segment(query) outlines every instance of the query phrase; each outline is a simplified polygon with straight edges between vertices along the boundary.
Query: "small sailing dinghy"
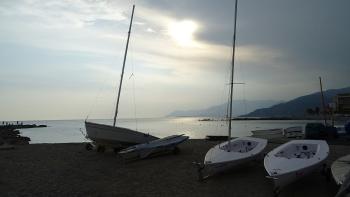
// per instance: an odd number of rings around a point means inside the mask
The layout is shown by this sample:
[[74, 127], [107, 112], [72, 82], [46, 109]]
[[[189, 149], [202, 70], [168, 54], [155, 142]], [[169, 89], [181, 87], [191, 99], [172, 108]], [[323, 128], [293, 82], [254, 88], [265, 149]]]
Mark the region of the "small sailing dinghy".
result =
[[281, 188], [312, 172], [322, 166], [329, 154], [329, 147], [326, 141], [322, 140], [293, 140], [274, 149], [265, 156], [264, 161], [264, 165], [267, 172], [269, 176], [267, 177], [273, 179], [275, 187], [275, 192], [278, 193]]
[[106, 145], [104, 146], [121, 147], [128, 147], [128, 146], [147, 142], [158, 139], [160, 139], [151, 135], [133, 130], [127, 128], [119, 127], [108, 125], [101, 124], [90, 122], [85, 122], [85, 125], [87, 133], [87, 138], [91, 140], [95, 143], [100, 145], [101, 146]]
[[158, 138], [151, 135], [129, 129], [121, 127], [116, 126], [116, 121], [118, 113], [119, 102], [120, 98], [125, 66], [130, 36], [132, 24], [134, 13], [135, 5], [133, 5], [132, 13], [129, 28], [128, 35], [124, 57], [123, 64], [119, 86], [119, 88], [114, 118], [113, 125], [109, 125], [101, 124], [90, 122], [86, 120], [85, 122], [86, 134], [86, 138], [90, 139], [94, 144], [87, 144], [86, 148], [89, 150], [96, 146], [97, 146], [97, 150], [101, 150], [101, 153], [105, 148], [105, 146], [109, 146], [113, 148], [118, 149], [121, 147], [125, 147], [136, 144], [143, 143], [158, 139]]
[[350, 171], [346, 176], [346, 177], [343, 183], [337, 193], [335, 197], [350, 197]]
[[303, 138], [304, 136], [303, 131], [303, 127], [301, 126], [296, 126], [292, 127], [289, 127], [283, 130], [283, 135], [287, 138]]
[[267, 145], [267, 139], [262, 139], [250, 137], [240, 137], [235, 139], [231, 139], [232, 107], [233, 94], [234, 74], [234, 64], [236, 36], [237, 7], [237, 0], [235, 2], [235, 15], [234, 26], [232, 60], [230, 87], [229, 114], [228, 136], [228, 140], [220, 144], [213, 147], [206, 153], [205, 158], [203, 163], [196, 163], [198, 167], [199, 177], [200, 180], [208, 177], [215, 174], [255, 159], [259, 156]]
[[255, 130], [251, 131], [253, 135], [251, 136], [255, 137], [267, 139], [279, 138], [283, 136], [283, 129], [281, 128], [277, 128], [275, 129], [269, 129], [259, 130]]
[[345, 196], [350, 194], [349, 187], [350, 189], [350, 155], [346, 155], [346, 156], [341, 157], [332, 163], [331, 167], [331, 171], [334, 181], [335, 179], [336, 184], [341, 186], [336, 196], [337, 197]]
[[177, 145], [187, 140], [190, 137], [182, 135], [173, 135], [160, 139], [155, 140], [145, 143], [132, 146], [128, 148], [122, 150], [118, 153], [122, 158], [127, 160], [132, 159], [143, 159], [152, 155], [166, 153], [173, 152], [177, 150]]
[[205, 178], [215, 174], [232, 168], [241, 164], [257, 159], [265, 148], [267, 144], [267, 140], [258, 138], [248, 137], [239, 137], [222, 143], [215, 146], [209, 150], [205, 156], [204, 162], [202, 168], [203, 168], [200, 175], [200, 178]]

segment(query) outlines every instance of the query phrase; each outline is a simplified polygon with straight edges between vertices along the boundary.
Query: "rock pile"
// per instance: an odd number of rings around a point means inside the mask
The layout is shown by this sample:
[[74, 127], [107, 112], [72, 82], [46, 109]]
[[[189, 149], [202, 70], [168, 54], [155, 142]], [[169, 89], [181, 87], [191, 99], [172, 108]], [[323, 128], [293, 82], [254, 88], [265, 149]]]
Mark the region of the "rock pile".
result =
[[1, 128], [0, 131], [0, 145], [7, 144], [13, 145], [24, 144], [29, 144], [30, 138], [21, 136], [19, 131], [13, 128]]

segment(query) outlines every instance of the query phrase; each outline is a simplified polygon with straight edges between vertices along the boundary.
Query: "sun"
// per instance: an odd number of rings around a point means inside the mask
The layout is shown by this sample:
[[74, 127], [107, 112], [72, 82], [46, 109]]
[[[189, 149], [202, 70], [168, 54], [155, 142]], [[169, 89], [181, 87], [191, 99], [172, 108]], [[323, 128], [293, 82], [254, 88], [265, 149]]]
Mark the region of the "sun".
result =
[[198, 24], [193, 21], [189, 20], [184, 20], [182, 21], [178, 21], [170, 23], [168, 28], [168, 32], [169, 34], [176, 42], [178, 44], [181, 46], [190, 46], [194, 44], [194, 42], [193, 35], [198, 28]]

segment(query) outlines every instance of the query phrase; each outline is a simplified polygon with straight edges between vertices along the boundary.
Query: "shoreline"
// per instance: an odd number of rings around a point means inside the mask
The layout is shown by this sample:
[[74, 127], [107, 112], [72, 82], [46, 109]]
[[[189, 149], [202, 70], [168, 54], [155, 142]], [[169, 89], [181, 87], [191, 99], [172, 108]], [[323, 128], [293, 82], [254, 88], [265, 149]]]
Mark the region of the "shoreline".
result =
[[[230, 120], [235, 121], [258, 121], [263, 120], [261, 121], [268, 120], [266, 121], [273, 120], [282, 120], [280, 121], [286, 120], [305, 121], [324, 121], [324, 119], [322, 118], [309, 118], [303, 117], [299, 118], [283, 117], [237, 117]], [[198, 119], [198, 121], [226, 121], [229, 119], [217, 118], [201, 118], [203, 119]], [[350, 117], [341, 117], [343, 118], [334, 119], [334, 121], [341, 122], [346, 122]], [[327, 121], [331, 122], [331, 120], [329, 120]]]
[[[202, 161], [207, 150], [220, 142], [191, 139], [179, 146], [181, 152], [176, 155], [167, 155], [131, 162], [125, 162], [111, 151], [100, 153], [85, 150], [85, 143], [32, 144], [16, 146], [14, 150], [0, 151], [0, 168], [2, 172], [0, 179], [0, 191], [7, 196], [31, 195], [36, 196], [190, 196], [273, 196], [273, 186], [271, 180], [264, 178], [267, 174], [263, 166], [263, 161], [253, 162], [239, 168], [212, 177], [203, 182], [197, 182], [197, 169], [191, 162], [196, 161]], [[326, 178], [318, 173], [314, 173], [283, 189], [280, 197], [287, 196], [292, 193], [296, 196], [334, 196], [338, 188], [332, 181], [327, 183]], [[330, 145], [331, 152], [326, 164], [330, 164], [339, 157], [350, 153], [350, 146], [338, 145]], [[266, 152], [270, 151], [279, 144], [269, 143]]]

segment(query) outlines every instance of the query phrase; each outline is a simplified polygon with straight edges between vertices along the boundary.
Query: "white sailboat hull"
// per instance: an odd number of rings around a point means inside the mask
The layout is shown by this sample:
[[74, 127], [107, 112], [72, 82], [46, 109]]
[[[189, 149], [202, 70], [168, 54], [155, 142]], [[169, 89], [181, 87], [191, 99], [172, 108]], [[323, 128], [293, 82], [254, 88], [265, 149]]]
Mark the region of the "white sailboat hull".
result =
[[350, 172], [350, 155], [346, 155], [337, 159], [337, 160], [332, 163], [331, 168], [332, 175], [337, 185], [342, 185], [345, 181], [347, 177], [347, 176]]
[[323, 162], [321, 162], [314, 165], [310, 166], [287, 173], [275, 176], [271, 176], [272, 180], [273, 178], [274, 186], [275, 188], [279, 188], [280, 189], [304, 177], [317, 170], [322, 168]]
[[261, 130], [257, 130], [251, 131], [253, 135], [251, 136], [255, 137], [267, 139], [279, 138], [283, 136], [283, 130], [282, 128], [278, 128], [276, 129], [271, 129]]
[[206, 177], [229, 169], [241, 164], [245, 163], [254, 159], [259, 155], [260, 155], [267, 145], [267, 140], [265, 139], [249, 137], [241, 137], [231, 140], [232, 120], [232, 108], [234, 76], [235, 59], [236, 39], [237, 10], [237, 4], [238, 6], [237, 0], [235, 2], [235, 9], [234, 26], [232, 55], [230, 85], [229, 113], [228, 138], [229, 140], [220, 144], [215, 146], [209, 150], [205, 156], [203, 165], [196, 164], [199, 166], [199, 174], [200, 178], [204, 178], [202, 174], [207, 173]]
[[[112, 126], [108, 125], [94, 123], [85, 121], [85, 125], [86, 129], [87, 137], [96, 143], [103, 146], [122, 147], [143, 143], [158, 139], [155, 137], [148, 134], [143, 133], [129, 129], [125, 128]], [[117, 96], [116, 109], [114, 119], [114, 126], [117, 116], [122, 84], [123, 80], [125, 66], [131, 30], [134, 13], [135, 5], [133, 5], [127, 40], [127, 42], [124, 55], [122, 71], [119, 85], [118, 98]]]
[[243, 164], [256, 159], [260, 156], [259, 155], [255, 155], [247, 158], [234, 160], [225, 162], [217, 163], [213, 163], [207, 164], [205, 165], [202, 173], [205, 174], [206, 177], [214, 175], [228, 170], [233, 169], [242, 165]]
[[339, 158], [335, 161], [333, 163], [331, 166], [331, 169], [332, 175], [336, 184], [340, 186], [340, 187], [337, 193], [336, 197], [347, 196], [349, 196], [350, 180], [350, 155], [346, 155], [344, 156]]
[[234, 139], [227, 141], [215, 146], [208, 151], [205, 157], [204, 162], [203, 174], [206, 174], [206, 176], [210, 176], [230, 169], [240, 165], [241, 164], [254, 160], [261, 155], [262, 152], [265, 148], [267, 144], [267, 140], [263, 139], [256, 138], [250, 137], [242, 137]]
[[89, 122], [85, 122], [86, 131], [87, 137], [97, 144], [101, 144], [114, 147], [123, 147], [138, 144], [147, 142], [158, 139], [158, 138], [151, 135], [140, 132], [125, 128], [119, 127], [115, 127], [108, 125], [101, 124]]
[[303, 127], [299, 126], [294, 126], [296, 127], [290, 127], [283, 130], [283, 135], [287, 138], [300, 138], [304, 137], [303, 131]]
[[185, 141], [189, 138], [188, 136], [180, 135], [173, 135], [164, 138], [151, 141], [146, 143], [135, 145], [120, 151], [118, 154], [123, 158], [126, 159], [135, 159], [139, 158], [142, 159], [147, 157], [151, 155], [168, 152], [174, 151], [178, 144], [179, 144]]
[[267, 154], [264, 159], [264, 165], [269, 177], [273, 179], [275, 187], [279, 189], [309, 174], [319, 168], [321, 168], [329, 154], [329, 147], [326, 141], [320, 140], [293, 140], [276, 148]]
[[282, 128], [277, 128], [275, 129], [270, 129], [260, 130], [256, 130], [250, 131], [255, 135], [267, 135], [278, 134], [282, 134], [283, 130]]

